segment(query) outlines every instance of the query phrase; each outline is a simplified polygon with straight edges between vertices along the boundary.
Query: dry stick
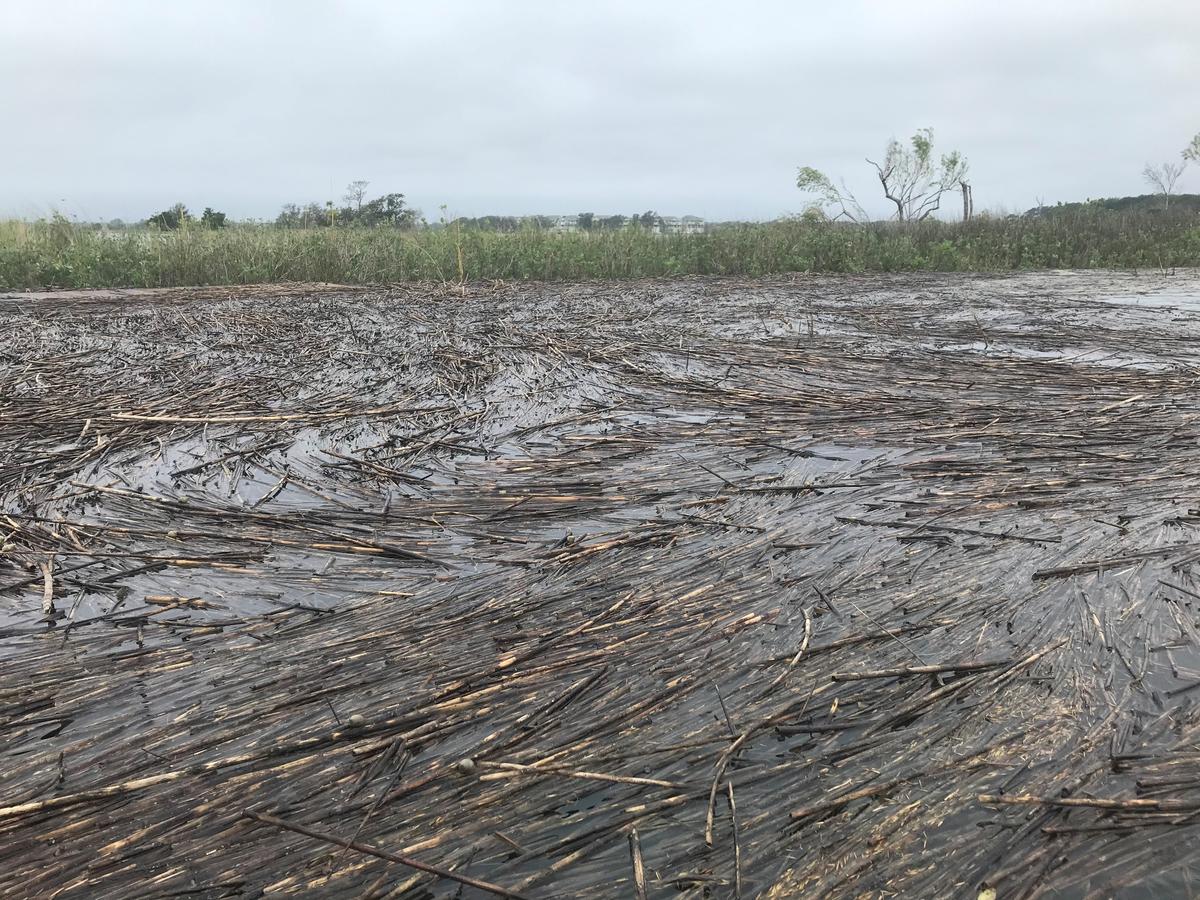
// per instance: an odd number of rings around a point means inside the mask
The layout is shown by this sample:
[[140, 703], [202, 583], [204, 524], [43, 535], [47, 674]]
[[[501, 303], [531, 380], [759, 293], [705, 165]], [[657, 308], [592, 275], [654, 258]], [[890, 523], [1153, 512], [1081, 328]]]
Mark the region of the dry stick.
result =
[[852, 600], [848, 600], [859, 612], [903, 647], [922, 665], [927, 665], [926, 661], [907, 643], [868, 613]]
[[233, 451], [211, 460], [201, 462], [195, 465], [171, 471], [169, 474], [174, 477], [180, 477], [200, 471], [205, 468], [247, 455], [259, 452], [267, 452], [285, 446], [287, 442], [280, 440], [257, 446]]
[[648, 895], [642, 853], [639, 836], [636, 827], [630, 829], [629, 842], [633, 872], [633, 877], [636, 900], [647, 900]]
[[711, 682], [716, 693], [729, 734], [731, 739], [736, 739], [737, 733], [733, 726], [725, 703], [719, 687], [715, 681]]
[[523, 846], [499, 830], [496, 830], [491, 833], [500, 840], [512, 848], [518, 855], [527, 856], [532, 852], [529, 849]]
[[996, 686], [1013, 677], [1019, 672], [1031, 666], [1050, 653], [1068, 643], [1068, 638], [1063, 638], [1058, 641], [1030, 655], [1006, 668], [991, 680], [991, 685]]
[[44, 615], [49, 616], [54, 613], [54, 591], [53, 572], [54, 554], [50, 554], [48, 560], [40, 564], [42, 571], [44, 584], [43, 587], [42, 610]]
[[[362, 728], [336, 730], [326, 735], [300, 739], [292, 742], [280, 743], [255, 752], [250, 752], [98, 788], [41, 800], [0, 807], [0, 820], [127, 794], [160, 784], [176, 781], [187, 777], [203, 775], [233, 766], [273, 759], [346, 741], [356, 741], [395, 726], [403, 720], [395, 719]], [[411, 742], [413, 735], [411, 731], [408, 736]]]
[[528, 896], [491, 883], [455, 873], [449, 870], [408, 857], [342, 838], [332, 834], [311, 829], [297, 823], [266, 814], [243, 810], [242, 816], [270, 825], [334, 844], [369, 855], [400, 864], [494, 894], [519, 900], [529, 900]]
[[[713, 843], [716, 795], [720, 781], [732, 759], [754, 733], [770, 724], [780, 713], [773, 713], [748, 728], [721, 754], [716, 765], [713, 780], [710, 787], [706, 816], [705, 837], [706, 845], [711, 847]], [[793, 656], [784, 672], [776, 679], [760, 697], [764, 696], [782, 682], [787, 675], [798, 662], [807, 648], [811, 639], [812, 623], [810, 610], [805, 609], [805, 634], [798, 652]]]
[[912, 775], [893, 779], [877, 785], [860, 788], [821, 802], [794, 810], [790, 814], [791, 820], [798, 820], [817, 814], [839, 808], [857, 800], [872, 797], [889, 792], [899, 786], [928, 774], [927, 772], [919, 772]]
[[740, 837], [736, 809], [733, 784], [731, 780], [726, 783], [732, 826], [735, 870], [734, 877], [734, 894], [735, 900], [741, 900], [742, 890]]
[[[403, 773], [412, 755], [404, 750], [404, 755], [388, 783], [381, 791], [357, 827], [350, 841], [356, 841], [369, 820], [382, 804], [383, 801], [393, 788]], [[343, 847], [342, 851], [337, 858], [331, 862], [330, 875], [338, 867], [348, 847]], [[402, 736], [398, 741], [403, 742]]]
[[911, 522], [899, 521], [873, 521], [855, 517], [835, 515], [834, 519], [839, 522], [869, 526], [910, 529], [910, 535], [914, 535], [924, 529], [942, 531], [952, 533], [1012, 540], [1031, 544], [1060, 543], [1062, 537], [1031, 537], [992, 531], [973, 529], [931, 523], [926, 523], [913, 530]]
[[893, 713], [873, 722], [866, 732], [867, 735], [875, 735], [887, 730], [899, 722], [910, 720], [938, 700], [961, 691], [974, 683], [981, 673], [973, 673], [964, 678], [953, 681], [938, 688], [927, 694], [899, 707]]
[[804, 620], [804, 635], [800, 646], [796, 653], [789, 661], [787, 666], [758, 697], [761, 699], [770, 693], [782, 683], [792, 671], [808, 648], [812, 633], [812, 612], [811, 607], [803, 610]]
[[[713, 844], [716, 795], [721, 780], [730, 762], [755, 733], [769, 726], [779, 719], [791, 713], [792, 704], [781, 710], [766, 716], [747, 728], [721, 755], [714, 769], [714, 776], [709, 791], [705, 831], [705, 842], [710, 848]], [[817, 690], [816, 687], [804, 702], [805, 708]]]
[[251, 510], [256, 510], [272, 500], [281, 492], [288, 482], [288, 476], [285, 474], [279, 478], [277, 482], [260, 497], [250, 505]]
[[1167, 812], [1196, 810], [1200, 809], [1200, 800], [1150, 799], [1116, 799], [1057, 797], [1044, 797], [1033, 795], [1003, 795], [981, 794], [977, 796], [980, 803], [988, 805], [1022, 805], [1064, 807], [1081, 807], [1130, 812], [1146, 811], [1151, 812]]
[[[298, 524], [293, 526], [316, 535], [335, 538], [343, 543], [319, 543], [303, 544], [276, 536], [267, 537], [244, 534], [239, 536], [239, 540], [254, 543], [347, 551], [351, 553], [380, 554], [432, 563], [432, 558], [424, 554], [388, 543], [368, 539], [313, 525]], [[272, 522], [274, 518], [271, 514], [249, 511], [234, 511], [190, 505], [182, 500], [72, 480], [68, 483], [81, 489], [161, 504], [173, 509], [185, 509], [192, 513], [220, 518], [235, 515], [243, 519]], [[121, 578], [136, 573], [132, 572], [121, 573]], [[171, 558], [163, 558], [167, 563]]]
[[[894, 632], [884, 630], [847, 637], [811, 646], [810, 655], [881, 640], [894, 638], [895, 634], [910, 634], [953, 625], [954, 621], [946, 618], [932, 621], [909, 625], [899, 628]], [[761, 660], [755, 660], [747, 663], [746, 667], [760, 668], [768, 664], [782, 661], [788, 657], [774, 656]]]
[[490, 768], [501, 769], [506, 771], [487, 776], [481, 776], [481, 780], [490, 780], [515, 776], [520, 773], [535, 774], [551, 774], [565, 777], [625, 784], [682, 789], [688, 786], [683, 784], [661, 780], [629, 776], [618, 776], [601, 773], [573, 770], [565, 766], [541, 766], [479, 760], [476, 764], [482, 768]]
[[348, 510], [357, 510], [356, 506], [344, 502], [335, 497], [318, 490], [293, 474], [283, 472], [271, 466], [251, 460], [251, 463], [264, 471], [281, 479], [285, 479], [297, 487], [327, 502]]
[[1112, 568], [1123, 568], [1152, 559], [1168, 556], [1190, 549], [1195, 549], [1196, 543], [1175, 545], [1127, 554], [1123, 556], [1088, 561], [1072, 566], [1056, 567], [1032, 572], [1033, 581], [1067, 577], [1098, 572]]
[[912, 666], [889, 669], [869, 670], [858, 672], [836, 672], [830, 676], [832, 680], [841, 682], [858, 680], [900, 677], [914, 675], [935, 674], [952, 672], [985, 670], [1013, 664], [1013, 659], [943, 664], [924, 666]]
[[904, 784], [925, 777], [942, 777], [957, 770], [965, 764], [972, 763], [966, 767], [968, 771], [988, 764], [979, 762], [971, 762], [1000, 748], [1023, 738], [1029, 729], [1022, 729], [994, 743], [959, 757], [948, 763], [937, 768], [915, 772], [906, 776], [902, 776], [874, 786], [866, 786], [795, 810], [789, 813], [791, 820], [795, 821], [838, 809], [854, 801], [887, 793]]
[[[44, 582], [44, 572], [39, 572], [39, 574], [31, 576], [15, 581], [0, 585], [0, 593], [30, 586], [35, 584], [40, 581]], [[66, 567], [60, 568], [59, 574], [62, 575], [99, 564], [103, 560], [98, 558], [87, 562]]]
[[304, 420], [316, 421], [345, 418], [349, 415], [363, 416], [374, 415], [388, 415], [397, 413], [417, 411], [425, 412], [430, 410], [398, 405], [387, 407], [370, 408], [362, 410], [342, 410], [334, 412], [323, 412], [265, 415], [229, 416], [189, 416], [145, 415], [129, 413], [114, 413], [112, 418], [127, 421], [192, 424], [238, 424], [268, 422], [282, 422]]
[[102, 788], [59, 796], [40, 801], [32, 801], [0, 808], [0, 820], [16, 817], [26, 814], [64, 807], [132, 792], [159, 784], [177, 780], [191, 774], [201, 774], [207, 771], [212, 771], [217, 766], [197, 766], [190, 769], [178, 770], [128, 781]]

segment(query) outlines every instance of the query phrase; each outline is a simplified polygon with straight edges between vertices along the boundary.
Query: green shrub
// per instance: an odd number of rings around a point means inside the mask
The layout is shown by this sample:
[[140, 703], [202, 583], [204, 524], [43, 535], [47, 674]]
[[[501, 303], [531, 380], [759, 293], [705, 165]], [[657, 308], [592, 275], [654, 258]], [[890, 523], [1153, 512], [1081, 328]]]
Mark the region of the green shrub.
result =
[[[203, 228], [163, 227], [112, 231], [75, 225], [60, 217], [44, 222], [0, 222], [0, 290], [52, 287], [141, 287], [305, 281], [363, 284], [423, 280], [567, 280], [707, 274], [755, 276], [782, 272], [961, 271], [1002, 271], [1038, 268], [1164, 268], [1200, 265], [1200, 224], [1191, 212], [1173, 216], [1115, 212], [1086, 206], [1076, 214], [1039, 218], [977, 219], [965, 224], [928, 221], [918, 224], [879, 223], [862, 226], [803, 219], [716, 227], [705, 234], [660, 236], [640, 227], [562, 234], [531, 228], [505, 232], [463, 227], [408, 231], [391, 228], [286, 228], [273, 225], [235, 225]], [[186, 210], [178, 207], [160, 214], [177, 213], [180, 224], [188, 222]], [[209, 226], [222, 214], [205, 210]]]

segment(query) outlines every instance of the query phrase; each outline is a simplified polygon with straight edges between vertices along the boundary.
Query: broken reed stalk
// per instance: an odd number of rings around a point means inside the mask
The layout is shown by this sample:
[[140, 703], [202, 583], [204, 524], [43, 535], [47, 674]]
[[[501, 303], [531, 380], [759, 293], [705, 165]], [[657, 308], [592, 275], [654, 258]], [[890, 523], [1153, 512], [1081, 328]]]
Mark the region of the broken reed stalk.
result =
[[727, 793], [731, 822], [734, 860], [734, 894], [735, 900], [741, 900], [742, 894], [742, 859], [740, 835], [734, 791], [733, 780], [726, 780]]
[[[362, 728], [347, 728], [323, 735], [292, 741], [282, 741], [266, 748], [157, 774], [124, 781], [104, 787], [6, 806], [0, 808], [0, 820], [68, 807], [138, 792], [158, 785], [207, 774], [231, 767], [280, 758], [318, 749], [342, 741], [353, 741], [369, 735], [370, 731]], [[385, 722], [376, 727], [385, 727], [395, 723]]]
[[920, 675], [976, 671], [1002, 667], [1014, 663], [1011, 659], [956, 663], [921, 666], [909, 666], [887, 669], [870, 670], [858, 672], [835, 672], [830, 675], [831, 680], [841, 682], [885, 678], [900, 678], [915, 675]]
[[1079, 797], [1047, 797], [1023, 794], [1007, 795], [982, 794], [978, 796], [979, 802], [986, 805], [1011, 805], [1044, 806], [1067, 808], [1091, 808], [1127, 812], [1170, 812], [1200, 810], [1200, 800], [1152, 799], [1145, 798], [1127, 799], [1114, 799]]
[[630, 828], [629, 837], [629, 844], [633, 874], [634, 891], [636, 900], [647, 900], [648, 895], [642, 851], [637, 828]]
[[493, 894], [515, 900], [531, 900], [528, 895], [485, 881], [456, 873], [441, 867], [344, 838], [271, 815], [244, 809], [243, 817], [290, 831], [399, 864]]
[[43, 577], [42, 610], [43, 615], [49, 617], [55, 612], [54, 599], [54, 579], [53, 575], [54, 555], [50, 554], [49, 558], [39, 564], [41, 568]]
[[809, 606], [803, 610], [804, 622], [804, 633], [799, 647], [784, 669], [763, 691], [759, 696], [759, 700], [770, 694], [785, 681], [787, 677], [799, 662], [807, 649], [812, 635], [812, 610]]
[[633, 776], [618, 776], [601, 773], [572, 770], [568, 767], [548, 765], [526, 765], [507, 762], [480, 761], [476, 764], [481, 768], [501, 769], [502, 771], [480, 776], [480, 780], [500, 779], [518, 776], [522, 774], [543, 775], [557, 775], [563, 777], [612, 783], [680, 789], [687, 786], [680, 783]]

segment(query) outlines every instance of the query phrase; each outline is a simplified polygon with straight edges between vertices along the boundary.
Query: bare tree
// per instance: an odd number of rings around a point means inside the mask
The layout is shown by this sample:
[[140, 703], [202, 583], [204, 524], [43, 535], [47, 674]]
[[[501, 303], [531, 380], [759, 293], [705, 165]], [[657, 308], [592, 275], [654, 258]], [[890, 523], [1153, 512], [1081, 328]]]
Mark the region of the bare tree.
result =
[[348, 206], [352, 207], [357, 214], [361, 211], [369, 182], [364, 180], [357, 180], [350, 183], [347, 187], [347, 191], [343, 198]]
[[1143, 179], [1153, 187], [1163, 196], [1165, 210], [1169, 209], [1170, 198], [1174, 191], [1175, 186], [1179, 178], [1186, 167], [1186, 161], [1181, 163], [1165, 162], [1157, 167], [1147, 163], [1143, 172]]
[[[885, 197], [896, 206], [895, 218], [899, 221], [923, 221], [940, 207], [941, 198], [947, 191], [962, 190], [964, 202], [964, 218], [969, 218], [974, 208], [970, 186], [966, 180], [968, 166], [964, 157], [956, 150], [935, 161], [933, 155], [933, 129], [925, 128], [914, 134], [908, 147], [893, 138], [888, 144], [882, 164], [869, 159], [868, 163], [875, 167]], [[803, 167], [798, 172], [797, 185], [800, 189], [818, 194], [825, 203], [836, 205], [841, 209], [834, 219], [845, 217], [853, 221], [864, 221], [868, 216], [843, 181], [840, 187], [833, 184], [830, 178], [812, 167]]]
[[942, 156], [939, 165], [935, 166], [933, 158], [933, 129], [924, 127], [910, 138], [911, 149], [894, 139], [890, 141], [882, 164], [866, 159], [875, 168], [886, 198], [897, 206], [896, 218], [900, 221], [922, 221], [939, 208], [942, 194], [961, 185], [967, 173], [967, 162], [956, 150]]

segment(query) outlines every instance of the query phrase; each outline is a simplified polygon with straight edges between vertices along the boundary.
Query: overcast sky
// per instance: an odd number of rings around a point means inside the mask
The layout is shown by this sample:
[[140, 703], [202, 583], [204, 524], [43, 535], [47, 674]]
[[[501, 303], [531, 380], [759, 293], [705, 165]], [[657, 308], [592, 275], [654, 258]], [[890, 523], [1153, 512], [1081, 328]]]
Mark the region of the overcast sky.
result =
[[[744, 2], [605, 2], [261, 0], [0, 0], [0, 214], [45, 215], [54, 207], [84, 219], [141, 218], [180, 199], [194, 209], [212, 206], [237, 217], [273, 217], [284, 202], [339, 199], [350, 179], [368, 179], [370, 195], [399, 190], [432, 220], [442, 204], [460, 215], [642, 211], [727, 218], [767, 218], [804, 209], [806, 199], [794, 186], [796, 166], [809, 164], [846, 179], [873, 212], [886, 213], [864, 155], [879, 156], [888, 138], [933, 125], [938, 150], [959, 148], [970, 160], [977, 208], [1022, 210], [1037, 203], [1141, 193], [1144, 163], [1172, 160], [1200, 126], [1200, 0], [924, 0]], [[1192, 167], [1180, 187], [1200, 193], [1200, 167]]]

